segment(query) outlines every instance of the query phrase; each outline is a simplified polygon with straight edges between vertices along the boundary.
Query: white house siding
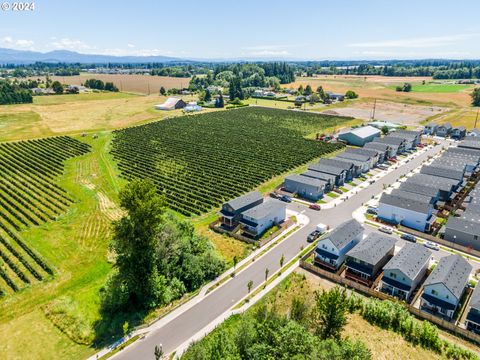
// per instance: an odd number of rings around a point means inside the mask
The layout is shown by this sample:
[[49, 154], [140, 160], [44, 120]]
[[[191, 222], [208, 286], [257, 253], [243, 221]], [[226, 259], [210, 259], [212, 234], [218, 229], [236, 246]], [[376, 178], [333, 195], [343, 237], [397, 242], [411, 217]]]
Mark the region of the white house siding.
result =
[[244, 215], [244, 219], [255, 223], [258, 225], [254, 228], [259, 236], [274, 225], [282, 222], [285, 220], [286, 214], [285, 208], [279, 208], [276, 212], [272, 212], [266, 216], [260, 219], [254, 219]]
[[382, 289], [384, 290], [388, 289], [387, 292], [394, 296], [404, 299], [408, 299], [411, 293], [411, 291], [414, 287], [412, 286], [413, 284], [412, 280], [407, 277], [404, 273], [397, 269], [385, 269], [383, 277], [385, 277], [401, 283], [408, 286], [409, 290], [406, 291], [402, 289], [391, 289], [392, 287], [388, 284], [387, 284], [382, 281]]
[[378, 217], [387, 221], [394, 223], [400, 223], [405, 226], [414, 229], [421, 231], [425, 231], [427, 224], [429, 217], [430, 219], [431, 214], [424, 214], [386, 204], [384, 203], [380, 203], [378, 209]]
[[[444, 284], [440, 283], [428, 285], [424, 287], [424, 294], [434, 297], [438, 299], [449, 303], [456, 307], [458, 305], [458, 301], [454, 295], [446, 288]], [[421, 297], [421, 305], [431, 309], [434, 308], [438, 310], [441, 314], [451, 318], [453, 316], [455, 309], [453, 310], [444, 311], [439, 307], [433, 304], [431, 304], [426, 300]]]

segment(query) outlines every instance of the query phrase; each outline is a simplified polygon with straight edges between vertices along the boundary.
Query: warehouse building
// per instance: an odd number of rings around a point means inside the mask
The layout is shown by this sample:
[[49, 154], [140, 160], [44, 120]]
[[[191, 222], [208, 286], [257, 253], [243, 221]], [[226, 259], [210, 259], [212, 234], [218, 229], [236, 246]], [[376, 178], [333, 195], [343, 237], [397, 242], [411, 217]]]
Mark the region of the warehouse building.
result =
[[338, 139], [344, 141], [350, 145], [359, 146], [363, 146], [367, 143], [372, 141], [376, 138], [380, 137], [381, 131], [375, 127], [369, 126], [363, 126], [365, 127], [360, 127], [338, 135]]

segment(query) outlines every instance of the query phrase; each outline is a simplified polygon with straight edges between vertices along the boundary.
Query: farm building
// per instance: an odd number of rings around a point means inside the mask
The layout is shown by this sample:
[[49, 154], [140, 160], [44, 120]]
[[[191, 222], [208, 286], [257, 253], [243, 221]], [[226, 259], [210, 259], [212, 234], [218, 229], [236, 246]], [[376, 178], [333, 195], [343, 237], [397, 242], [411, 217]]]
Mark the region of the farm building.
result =
[[335, 185], [337, 186], [341, 186], [344, 184], [346, 177], [347, 172], [343, 168], [327, 165], [329, 166], [319, 163], [308, 166], [308, 170], [324, 173], [335, 176]]
[[359, 243], [363, 236], [364, 228], [359, 222], [354, 219], [351, 219], [339, 225], [325, 237], [319, 241], [315, 250], [315, 263], [326, 267], [335, 271], [344, 262], [347, 252], [352, 249], [355, 245]]
[[384, 193], [381, 197], [379, 203], [377, 215], [378, 218], [386, 222], [394, 224], [400, 224], [404, 226], [424, 232], [429, 230], [434, 220], [433, 213], [433, 209], [432, 198], [425, 196], [397, 190], [390, 194]]
[[467, 285], [472, 267], [461, 255], [450, 255], [441, 258], [433, 271], [428, 277], [424, 283], [424, 290], [421, 299], [421, 308], [436, 315], [450, 319], [453, 317], [455, 311], [460, 303], [461, 298]]
[[259, 205], [263, 202], [263, 198], [261, 194], [257, 191], [253, 191], [229, 201], [223, 204], [221, 209], [219, 213], [220, 219], [223, 225], [227, 227], [235, 227], [238, 225], [241, 218], [241, 213], [247, 210]]
[[303, 176], [311, 178], [318, 179], [325, 182], [325, 192], [327, 192], [331, 191], [335, 187], [335, 183], [336, 179], [335, 175], [328, 174], [310, 170], [307, 170], [307, 171], [301, 174], [301, 176]]
[[449, 136], [451, 132], [453, 127], [452, 126], [450, 123], [444, 123], [446, 124], [439, 125], [437, 128], [436, 135], [441, 137], [445, 137]]
[[480, 286], [477, 284], [471, 297], [469, 305], [470, 307], [467, 316], [466, 321], [466, 325], [467, 329], [476, 333], [480, 335]]
[[453, 139], [459, 140], [464, 138], [466, 135], [466, 128], [462, 126], [460, 126], [452, 129], [450, 136]]
[[438, 127], [438, 125], [434, 123], [428, 123], [424, 128], [424, 134], [431, 135], [435, 135]]
[[396, 240], [395, 238], [378, 233], [370, 233], [368, 236], [346, 254], [346, 270], [345, 277], [363, 283], [368, 286], [371, 285], [386, 264], [394, 254]]
[[407, 243], [384, 267], [384, 274], [381, 281], [381, 287], [382, 291], [393, 296], [397, 297], [402, 300], [408, 300], [426, 273], [431, 255], [431, 252], [423, 246], [418, 244]]
[[184, 107], [183, 111], [186, 112], [197, 112], [202, 110], [203, 108], [200, 106], [195, 102], [190, 102]]
[[243, 212], [240, 220], [241, 228], [243, 233], [253, 238], [258, 239], [266, 231], [273, 226], [284, 222], [286, 218], [286, 204], [278, 200], [271, 199]]
[[170, 110], [181, 109], [185, 108], [187, 104], [181, 99], [179, 98], [169, 97], [163, 104], [155, 105], [155, 109], [160, 110]]
[[338, 139], [346, 142], [351, 145], [358, 146], [363, 146], [367, 143], [372, 141], [376, 138], [380, 137], [381, 131], [373, 127], [369, 126], [363, 126], [365, 127], [360, 127], [338, 135]]
[[323, 197], [327, 183], [319, 179], [294, 174], [286, 177], [284, 181], [284, 186], [285, 190], [291, 193], [294, 193], [303, 198], [314, 201], [317, 201]]

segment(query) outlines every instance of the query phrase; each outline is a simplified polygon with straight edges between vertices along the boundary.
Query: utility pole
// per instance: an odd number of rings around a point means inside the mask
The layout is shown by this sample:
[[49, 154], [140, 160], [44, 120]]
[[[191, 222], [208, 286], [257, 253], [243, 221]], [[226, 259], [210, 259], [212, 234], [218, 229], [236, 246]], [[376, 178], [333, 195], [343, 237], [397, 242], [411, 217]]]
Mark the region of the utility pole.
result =
[[376, 103], [376, 99], [375, 97], [374, 102], [372, 117], [372, 121], [373, 120], [375, 119]]
[[477, 123], [479, 115], [480, 110], [480, 106], [478, 109], [477, 107], [477, 112], [474, 126], [474, 130], [477, 126]]

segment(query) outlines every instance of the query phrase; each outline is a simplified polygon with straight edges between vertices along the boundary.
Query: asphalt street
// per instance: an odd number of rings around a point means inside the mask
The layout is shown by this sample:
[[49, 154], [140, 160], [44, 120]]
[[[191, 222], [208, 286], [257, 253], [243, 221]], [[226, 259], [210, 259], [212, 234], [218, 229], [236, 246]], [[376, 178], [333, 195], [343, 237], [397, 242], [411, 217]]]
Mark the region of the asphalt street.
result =
[[438, 153], [443, 145], [438, 145], [432, 149], [418, 156], [386, 175], [382, 178], [349, 198], [344, 202], [331, 209], [318, 211], [308, 209], [305, 205], [294, 203], [289, 204], [289, 209], [302, 213], [310, 218], [310, 223], [284, 240], [263, 256], [252, 263], [234, 278], [210, 293], [189, 309], [178, 316], [161, 328], [149, 334], [142, 340], [138, 341], [113, 357], [117, 359], [134, 360], [141, 359], [152, 359], [155, 346], [161, 343], [166, 354], [171, 352], [225, 312], [247, 295], [247, 284], [251, 279], [254, 284], [254, 288], [264, 281], [265, 271], [267, 267], [272, 275], [280, 266], [280, 258], [284, 255], [286, 264], [292, 259], [308, 244], [306, 240], [308, 234], [320, 223], [334, 227], [352, 217], [352, 212], [369, 200], [383, 191], [384, 185], [392, 184], [400, 177], [407, 174], [420, 165], [428, 156]]

